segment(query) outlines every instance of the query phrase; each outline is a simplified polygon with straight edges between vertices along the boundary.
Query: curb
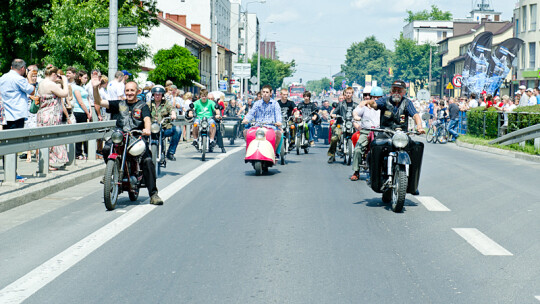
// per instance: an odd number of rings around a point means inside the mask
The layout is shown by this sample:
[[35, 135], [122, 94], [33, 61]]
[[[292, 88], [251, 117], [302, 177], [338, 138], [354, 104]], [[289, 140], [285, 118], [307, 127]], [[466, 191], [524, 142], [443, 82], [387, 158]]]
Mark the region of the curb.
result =
[[56, 177], [46, 181], [4, 194], [0, 196], [0, 213], [8, 210], [42, 198], [46, 196], [101, 176], [104, 174], [105, 166], [102, 161], [102, 163], [79, 170], [76, 174], [69, 174]]
[[479, 151], [486, 152], [499, 155], [507, 156], [519, 159], [540, 163], [540, 156], [531, 155], [521, 152], [505, 150], [497, 148], [480, 145], [466, 143], [458, 141], [455, 142], [457, 146], [466, 148]]

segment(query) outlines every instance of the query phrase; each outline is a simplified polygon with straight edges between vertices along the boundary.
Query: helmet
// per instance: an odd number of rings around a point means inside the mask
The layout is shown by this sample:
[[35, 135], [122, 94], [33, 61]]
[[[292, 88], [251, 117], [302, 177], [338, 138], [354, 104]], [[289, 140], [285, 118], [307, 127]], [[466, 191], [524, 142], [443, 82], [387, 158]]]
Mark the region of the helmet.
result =
[[385, 94], [383, 94], [383, 90], [379, 87], [377, 86], [373, 86], [375, 87], [372, 87], [371, 91], [370, 96], [377, 97], [381, 97]]
[[158, 93], [165, 94], [165, 88], [161, 85], [155, 85], [151, 90], [152, 95]]
[[142, 138], [140, 138], [135, 140], [129, 145], [128, 149], [128, 153], [133, 156], [138, 156], [142, 154], [145, 150], [146, 149], [146, 145]]

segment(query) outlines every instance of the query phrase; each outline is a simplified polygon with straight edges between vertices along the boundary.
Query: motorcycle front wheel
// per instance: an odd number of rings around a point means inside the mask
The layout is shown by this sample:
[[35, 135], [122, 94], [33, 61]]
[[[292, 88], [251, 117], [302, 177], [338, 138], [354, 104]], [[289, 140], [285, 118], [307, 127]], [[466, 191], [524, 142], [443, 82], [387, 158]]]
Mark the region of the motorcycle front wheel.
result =
[[405, 166], [401, 165], [395, 167], [393, 184], [392, 195], [391, 207], [394, 212], [398, 213], [402, 211], [404, 205], [406, 194], [407, 187], [408, 183], [408, 178], [406, 172]]
[[106, 167], [104, 179], [104, 202], [107, 210], [114, 210], [116, 206], [117, 201], [119, 192], [119, 172], [117, 162], [114, 160], [108, 160]]
[[347, 165], [351, 165], [352, 157], [352, 141], [351, 139], [347, 139], [347, 155], [348, 153]]
[[205, 161], [205, 158], [207, 146], [207, 139], [206, 137], [202, 137], [202, 143], [201, 147], [202, 155], [202, 161]]
[[[281, 145], [280, 154], [280, 163], [281, 165], [285, 165], [285, 161], [286, 147], [285, 149], [286, 143], [282, 143]], [[282, 139], [285, 141], [286, 141], [286, 138]]]
[[130, 201], [135, 202], [133, 201], [137, 201], [139, 194], [140, 188], [138, 188], [135, 190], [129, 191], [129, 197]]
[[300, 153], [300, 146], [303, 142], [302, 137], [300, 134], [298, 137], [297, 135], [297, 139], [295, 145], [296, 143], [296, 152], [298, 156]]

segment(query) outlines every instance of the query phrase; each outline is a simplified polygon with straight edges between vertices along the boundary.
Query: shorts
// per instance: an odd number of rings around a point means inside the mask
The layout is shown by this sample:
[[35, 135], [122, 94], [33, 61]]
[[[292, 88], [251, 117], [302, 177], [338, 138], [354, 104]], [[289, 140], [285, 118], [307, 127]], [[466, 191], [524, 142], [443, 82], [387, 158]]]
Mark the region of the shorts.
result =
[[[209, 120], [207, 120], [210, 126], [213, 124], [215, 125], [215, 123], [214, 119], [210, 118], [207, 119]], [[195, 118], [194, 120], [194, 124], [195, 124], [199, 125], [201, 121], [201, 119], [199, 118]]]

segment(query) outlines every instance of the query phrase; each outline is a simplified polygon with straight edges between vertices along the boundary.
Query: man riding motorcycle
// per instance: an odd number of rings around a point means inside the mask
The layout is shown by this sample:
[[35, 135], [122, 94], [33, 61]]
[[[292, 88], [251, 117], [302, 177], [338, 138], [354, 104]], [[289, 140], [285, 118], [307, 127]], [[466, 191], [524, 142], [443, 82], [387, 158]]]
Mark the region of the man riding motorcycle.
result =
[[[338, 106], [331, 111], [331, 117], [334, 118], [338, 115], [344, 117], [348, 111], [352, 111], [358, 104], [353, 101], [352, 96], [353, 98], [354, 89], [351, 87], [347, 87], [343, 93], [344, 101], [338, 104]], [[342, 129], [337, 127], [338, 125], [337, 123], [333, 123], [331, 129], [332, 127], [332, 134], [330, 146], [328, 150], [328, 157], [329, 155], [328, 163], [333, 163], [335, 160], [335, 156], [337, 145], [342, 133]]]
[[[287, 117], [290, 118], [292, 117], [293, 113], [296, 109], [296, 105], [293, 101], [289, 100], [288, 99], [288, 91], [286, 88], [282, 88], [280, 92], [280, 99], [278, 103], [281, 109], [287, 108]], [[295, 134], [296, 129], [291, 129], [290, 138], [290, 143], [289, 150], [293, 150], [292, 149], [294, 145], [296, 133]], [[286, 122], [282, 122], [284, 123], [284, 128], [286, 128]]]
[[[176, 112], [171, 104], [167, 102], [163, 99], [165, 92], [165, 88], [160, 85], [155, 85], [151, 90], [152, 97], [150, 102], [146, 102], [150, 109], [153, 121], [160, 123], [164, 117], [169, 117], [173, 120], [176, 120]], [[181, 130], [180, 126], [174, 126], [169, 122], [163, 125], [162, 138], [171, 137], [171, 141], [170, 145], [166, 154], [166, 158], [172, 161], [176, 160], [175, 155], [174, 157], [181, 135]]]
[[309, 143], [312, 147], [314, 145], [315, 129], [315, 125], [318, 121], [319, 117], [318, 116], [318, 106], [311, 101], [311, 93], [308, 91], [304, 91], [303, 96], [304, 102], [297, 104], [297, 111], [293, 113], [295, 117], [299, 117], [301, 113], [305, 118], [315, 112], [316, 114], [312, 116], [310, 121], [308, 123]]
[[[137, 95], [141, 92], [136, 82], [128, 82], [125, 86], [125, 100], [101, 100], [99, 92], [100, 78], [96, 75], [92, 75], [92, 84], [94, 92], [94, 103], [106, 109], [111, 113], [112, 119], [116, 119], [116, 127], [126, 132], [133, 130], [142, 130], [144, 136], [149, 136], [151, 133], [151, 113], [149, 108], [144, 101], [138, 100]], [[145, 139], [146, 148], [144, 153], [140, 158], [140, 166], [142, 170], [145, 184], [148, 189], [151, 204], [158, 205], [163, 205], [163, 201], [158, 195], [158, 191], [156, 183], [156, 177], [154, 164], [148, 147], [148, 143]], [[112, 139], [109, 139], [105, 144], [102, 151], [105, 162], [107, 161], [111, 151], [112, 145]]]
[[355, 181], [359, 179], [359, 169], [361, 160], [366, 151], [365, 151], [368, 145], [368, 138], [371, 128], [379, 128], [380, 122], [380, 111], [374, 109], [367, 105], [366, 104], [369, 99], [380, 99], [383, 95], [383, 90], [379, 87], [376, 86], [371, 89], [370, 96], [359, 104], [353, 112], [355, 129], [360, 121], [360, 125], [359, 136], [354, 149], [353, 164], [353, 174], [350, 178], [351, 181]]
[[238, 105], [235, 97], [233, 97], [229, 102], [224, 112], [224, 117], [238, 117], [241, 109], [242, 108]]
[[[422, 121], [411, 100], [405, 97], [406, 91], [406, 85], [404, 81], [400, 80], [395, 80], [391, 87], [391, 96], [381, 98], [376, 101], [372, 100], [367, 101], [367, 105], [376, 110], [381, 110], [380, 121], [381, 128], [395, 130], [399, 128], [407, 133], [408, 127], [409, 117], [413, 118], [417, 127], [417, 131], [421, 134], [425, 134], [425, 130], [422, 127]], [[423, 152], [423, 143], [412, 140], [410, 140], [408, 147], [408, 152], [410, 156], [411, 162], [409, 169], [409, 176], [413, 179], [409, 184], [411, 189], [408, 190], [409, 193], [418, 194], [418, 188], [417, 190]], [[371, 170], [373, 167], [377, 167], [381, 162], [382, 146], [379, 146], [377, 139], [381, 138], [389, 138], [389, 135], [384, 133], [378, 133], [375, 140], [371, 143], [371, 149], [372, 153], [370, 161], [370, 171], [372, 181], [378, 180], [378, 170]], [[371, 166], [371, 164], [377, 164], [377, 166]]]
[[[275, 124], [271, 127], [275, 130], [276, 136], [276, 145], [275, 149], [279, 146], [281, 142], [282, 132], [281, 133], [282, 120], [281, 109], [277, 101], [271, 99], [272, 86], [268, 85], [264, 85], [262, 89], [262, 99], [254, 102], [252, 107], [244, 118], [241, 124], [246, 124], [253, 120], [257, 122], [268, 124]], [[244, 139], [246, 136], [247, 129], [244, 132]]]
[[[217, 109], [215, 109], [216, 103], [208, 98], [208, 91], [204, 88], [200, 93], [200, 99], [194, 102], [194, 109], [196, 116], [194, 121], [194, 125], [200, 126], [201, 118], [205, 117], [208, 118], [210, 138], [210, 145], [209, 150], [212, 150], [215, 145], [214, 139], [216, 134], [216, 130], [215, 123], [213, 117], [220, 118], [220, 111]], [[199, 145], [197, 141], [199, 133], [199, 128], [194, 126], [193, 131], [193, 139], [194, 137], [193, 145], [199, 150]], [[193, 111], [188, 111], [188, 117], [191, 118], [194, 116]]]

